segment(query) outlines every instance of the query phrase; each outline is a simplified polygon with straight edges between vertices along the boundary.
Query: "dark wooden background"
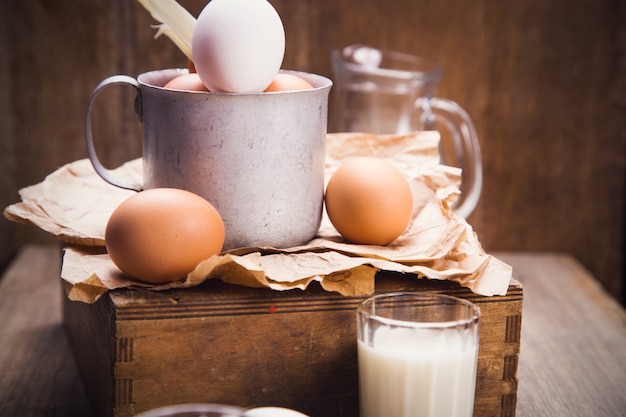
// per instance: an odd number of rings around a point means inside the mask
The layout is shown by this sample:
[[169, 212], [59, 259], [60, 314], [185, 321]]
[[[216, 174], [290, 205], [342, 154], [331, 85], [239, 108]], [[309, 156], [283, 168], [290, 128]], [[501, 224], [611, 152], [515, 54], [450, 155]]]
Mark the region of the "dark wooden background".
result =
[[[618, 0], [500, 0], [273, 0], [286, 28], [287, 48], [283, 67], [331, 75], [329, 57], [330, 49], [358, 42], [414, 54], [438, 61], [446, 71], [437, 93], [460, 103], [473, 117], [482, 143], [485, 176], [484, 191], [479, 205], [470, 220], [486, 250], [564, 251], [577, 256], [615, 298], [624, 300], [624, 270], [626, 137], [626, 2]], [[119, 73], [135, 75], [147, 70], [185, 65], [185, 59], [167, 38], [153, 39], [152, 18], [135, 0], [3, 0], [0, 4], [0, 204], [4, 207], [18, 200], [18, 188], [37, 183], [62, 164], [87, 157], [83, 139], [83, 116], [90, 92], [103, 77]], [[108, 91], [95, 109], [94, 134], [101, 143], [104, 163], [113, 166], [139, 155], [141, 130], [132, 112], [131, 91]], [[42, 231], [0, 220], [0, 259], [4, 264], [23, 243], [51, 241]], [[196, 16], [207, 0], [180, 0], [181, 4]]]

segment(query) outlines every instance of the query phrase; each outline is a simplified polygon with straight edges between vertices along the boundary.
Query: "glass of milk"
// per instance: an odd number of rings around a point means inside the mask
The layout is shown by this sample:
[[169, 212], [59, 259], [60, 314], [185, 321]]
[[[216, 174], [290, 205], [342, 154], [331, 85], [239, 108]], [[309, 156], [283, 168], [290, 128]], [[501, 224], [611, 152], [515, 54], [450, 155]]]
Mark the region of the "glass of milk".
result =
[[359, 376], [361, 417], [471, 417], [473, 412], [479, 339], [479, 325], [480, 309], [468, 301], [446, 295], [417, 293], [391, 293], [374, 296], [364, 301], [357, 309]]

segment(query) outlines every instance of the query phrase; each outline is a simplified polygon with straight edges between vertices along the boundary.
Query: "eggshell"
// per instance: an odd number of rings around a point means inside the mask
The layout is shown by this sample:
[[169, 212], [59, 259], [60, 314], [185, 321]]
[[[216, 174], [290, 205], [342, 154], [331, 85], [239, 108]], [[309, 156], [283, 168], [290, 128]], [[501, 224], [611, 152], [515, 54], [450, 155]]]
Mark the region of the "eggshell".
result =
[[209, 91], [203, 83], [197, 73], [191, 73], [178, 76], [174, 78], [165, 84], [164, 88], [169, 89], [176, 90], [205, 92]]
[[259, 407], [257, 408], [250, 409], [245, 412], [243, 417], [309, 417], [304, 414], [297, 411], [280, 407]]
[[215, 208], [205, 199], [191, 192], [168, 188], [158, 188], [140, 192], [124, 201], [114, 210], [107, 223], [105, 233], [105, 242], [108, 253], [116, 266], [127, 275], [138, 280], [155, 284], [172, 282], [183, 278], [196, 267], [199, 262], [219, 253], [224, 245], [225, 230], [221, 217]]
[[271, 84], [266, 88], [265, 92], [290, 91], [299, 90], [303, 90], [312, 89], [313, 87], [311, 84], [302, 78], [297, 76], [293, 74], [285, 73], [278, 73], [275, 77]]
[[285, 49], [285, 31], [280, 17], [268, 0], [212, 0], [204, 8], [198, 17], [194, 29], [192, 41], [192, 52], [194, 65], [199, 76], [210, 91], [217, 92], [262, 92], [270, 84], [281, 67]]
[[381, 158], [367, 157], [359, 157], [347, 161], [333, 174], [328, 183], [325, 195], [325, 206], [330, 221], [340, 234], [348, 241], [359, 244], [385, 245], [395, 240], [405, 231], [412, 218], [413, 200], [411, 188], [405, 176], [389, 162]]

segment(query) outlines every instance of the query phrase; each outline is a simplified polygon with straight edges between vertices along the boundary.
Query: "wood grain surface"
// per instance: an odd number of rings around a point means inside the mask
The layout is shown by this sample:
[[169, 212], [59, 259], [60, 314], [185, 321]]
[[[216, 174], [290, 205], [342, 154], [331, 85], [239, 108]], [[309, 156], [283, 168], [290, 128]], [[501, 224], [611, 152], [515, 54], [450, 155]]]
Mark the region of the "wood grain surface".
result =
[[89, 417], [91, 412], [61, 321], [62, 292], [59, 283], [61, 252], [55, 247], [40, 246], [28, 248], [20, 252], [15, 263], [8, 268], [0, 283], [0, 404], [0, 417], [21, 416], [46, 416]]
[[524, 286], [524, 304], [522, 324], [522, 343], [520, 355], [517, 417], [556, 416], [590, 416], [623, 417], [626, 409], [626, 348], [626, 313], [621, 305], [608, 297], [605, 291], [593, 277], [573, 258], [565, 254], [547, 253], [497, 253], [498, 258], [514, 266], [515, 276]]
[[[445, 71], [437, 94], [458, 101], [473, 117], [481, 140], [485, 175], [484, 191], [479, 206], [469, 219], [487, 250], [565, 251], [577, 257], [617, 300], [623, 297], [626, 137], [626, 2], [607, 0], [556, 1], [516, 0], [507, 2], [446, 0], [319, 0], [301, 1], [273, 0], [286, 28], [287, 44], [284, 67], [330, 75], [329, 50], [357, 42], [418, 55], [438, 61]], [[83, 140], [83, 115], [91, 91], [102, 78], [119, 73], [135, 75], [150, 69], [187, 65], [183, 56], [166, 37], [154, 40], [153, 18], [134, 0], [93, 0], [86, 2], [56, 2], [45, 0], [9, 0], [0, 2], [0, 206], [18, 201], [17, 189], [38, 182], [61, 165], [87, 156]], [[133, 92], [122, 88], [105, 93], [94, 110], [94, 132], [104, 163], [112, 167], [140, 154], [141, 129], [133, 112]], [[4, 221], [0, 221], [0, 260], [5, 261], [23, 243], [50, 241], [43, 232]], [[196, 16], [207, 0], [180, 0], [181, 4]]]

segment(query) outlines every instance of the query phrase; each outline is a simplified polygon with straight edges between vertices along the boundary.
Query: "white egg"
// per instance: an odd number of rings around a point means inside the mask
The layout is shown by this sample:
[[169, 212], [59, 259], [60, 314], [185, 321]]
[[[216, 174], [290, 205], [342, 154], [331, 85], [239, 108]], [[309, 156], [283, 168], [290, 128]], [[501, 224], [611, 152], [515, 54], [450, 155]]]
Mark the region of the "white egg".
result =
[[297, 411], [279, 407], [260, 407], [248, 410], [244, 413], [244, 417], [309, 417]]
[[285, 50], [285, 34], [283, 24], [277, 12], [267, 0], [211, 0], [199, 14], [194, 30], [192, 44], [192, 52], [194, 65], [202, 81], [211, 92], [261, 92], [270, 84], [281, 67]]

